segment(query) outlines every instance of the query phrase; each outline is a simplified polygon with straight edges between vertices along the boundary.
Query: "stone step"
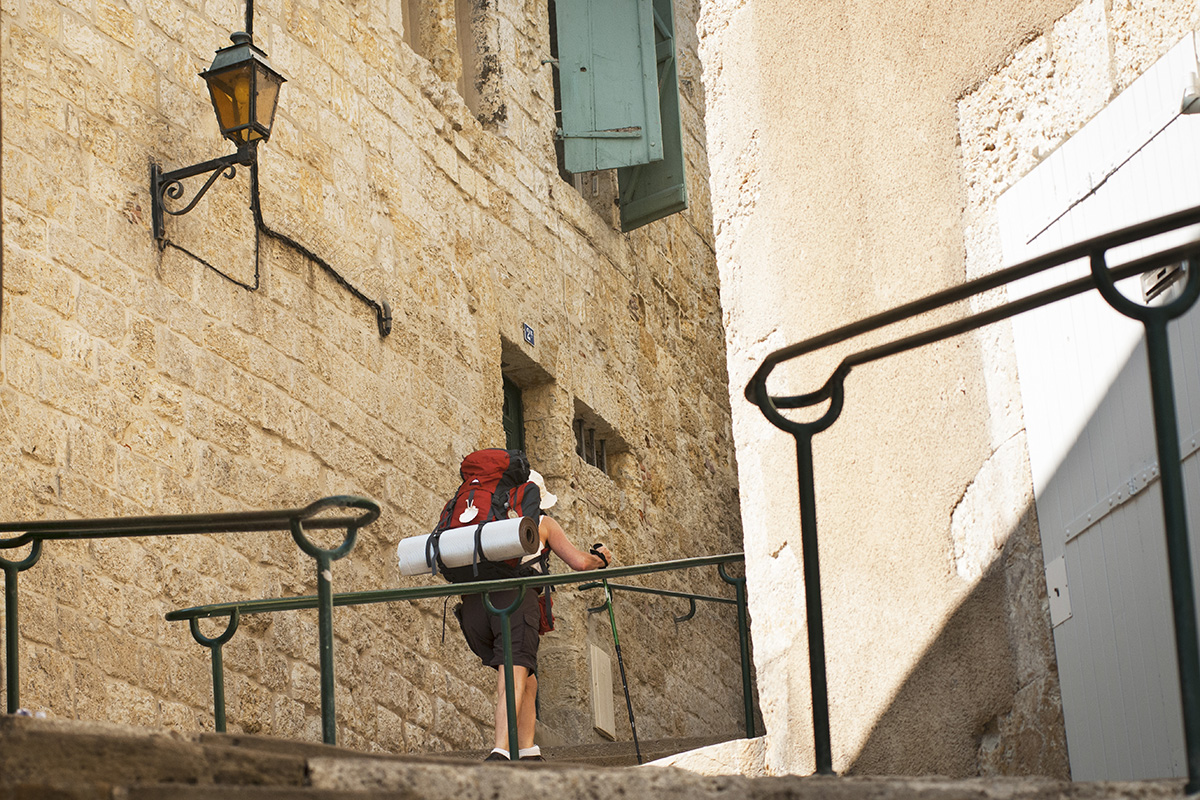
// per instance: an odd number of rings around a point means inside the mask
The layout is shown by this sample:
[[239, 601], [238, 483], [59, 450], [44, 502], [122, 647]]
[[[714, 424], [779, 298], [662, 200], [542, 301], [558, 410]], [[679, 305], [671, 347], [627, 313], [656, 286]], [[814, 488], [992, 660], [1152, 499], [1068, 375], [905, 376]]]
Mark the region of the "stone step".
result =
[[1046, 800], [1165, 800], [1182, 797], [1183, 780], [1101, 784], [1022, 778], [979, 778], [975, 779], [795, 776], [751, 778], [734, 775], [707, 775], [658, 765], [631, 769], [566, 762], [482, 762], [418, 756], [372, 755], [324, 745], [250, 736], [174, 732], [102, 723], [42, 720], [0, 716], [0, 798], [16, 800], [148, 800], [160, 798], [235, 800], [480, 800], [527, 800], [544, 797], [560, 800], [630, 800], [634, 798], [676, 798], [680, 800]]
[[[542, 746], [541, 751], [547, 762], [566, 764], [617, 767], [637, 766], [637, 748], [641, 751], [643, 764], [680, 753], [727, 741], [734, 737], [721, 737], [697, 737], [644, 741], [639, 741], [639, 749], [630, 741], [602, 742], [577, 745]], [[451, 751], [443, 754], [429, 754], [430, 758], [449, 758], [468, 761], [481, 761], [489, 754], [490, 750]]]
[[792, 776], [749, 778], [733, 775], [704, 775], [668, 767], [612, 768], [544, 763], [493, 763], [454, 767], [389, 760], [315, 759], [309, 763], [311, 786], [325, 790], [362, 791], [407, 791], [423, 800], [521, 800], [544, 797], [560, 800], [630, 800], [634, 798], [674, 798], [678, 800], [925, 800], [1164, 800], [1182, 797], [1183, 781], [1152, 781], [1116, 784], [1086, 784], [1034, 778], [974, 778], [970, 779], [883, 777]]
[[217, 788], [212, 786], [181, 786], [177, 784], [160, 784], [134, 787], [123, 790], [120, 795], [120, 800], [213, 800], [219, 790], [219, 800], [413, 800], [417, 796], [408, 791], [396, 790], [353, 791], [348, 790], [257, 786], [234, 786]]

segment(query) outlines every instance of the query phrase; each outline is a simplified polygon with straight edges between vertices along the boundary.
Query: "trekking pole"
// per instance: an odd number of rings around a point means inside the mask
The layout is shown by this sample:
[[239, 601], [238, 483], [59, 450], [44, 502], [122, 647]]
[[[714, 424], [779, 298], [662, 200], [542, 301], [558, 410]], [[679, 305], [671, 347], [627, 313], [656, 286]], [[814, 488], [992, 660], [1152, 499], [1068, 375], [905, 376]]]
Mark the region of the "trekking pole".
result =
[[643, 761], [637, 736], [635, 720], [628, 687], [621, 649], [619, 644], [611, 591], [607, 580], [602, 580], [614, 643], [627, 708], [638, 765], [642, 765]]

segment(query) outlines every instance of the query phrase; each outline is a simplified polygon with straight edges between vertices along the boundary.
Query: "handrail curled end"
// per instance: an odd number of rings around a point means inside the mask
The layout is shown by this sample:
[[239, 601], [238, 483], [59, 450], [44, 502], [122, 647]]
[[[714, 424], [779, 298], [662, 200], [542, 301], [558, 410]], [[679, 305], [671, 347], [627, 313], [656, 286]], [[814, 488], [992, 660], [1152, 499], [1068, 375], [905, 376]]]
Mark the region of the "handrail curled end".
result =
[[[22, 538], [28, 537], [26, 542], [21, 543], [32, 543], [31, 552], [23, 559], [19, 561], [12, 561], [6, 558], [0, 557], [0, 565], [6, 569], [13, 569], [17, 572], [27, 570], [36, 564], [40, 558], [42, 553], [42, 541], [33, 537], [29, 534], [25, 534]], [[11, 547], [16, 547], [21, 546], [20, 544], [15, 544]], [[3, 546], [1, 539], [0, 546]]]
[[[229, 622], [223, 632], [215, 637], [204, 636], [199, 629], [199, 616], [189, 617], [189, 628], [193, 637], [199, 644], [210, 648], [219, 647], [228, 642], [237, 631], [240, 620], [240, 611], [235, 607], [229, 615]], [[171, 614], [167, 614], [168, 620]]]
[[491, 592], [483, 592], [483, 598], [484, 606], [491, 615], [508, 616], [515, 612], [525, 598], [527, 586], [519, 586], [516, 597], [510, 605], [502, 609], [496, 608], [491, 601]]
[[1192, 263], [1187, 271], [1186, 282], [1179, 296], [1160, 306], [1143, 305], [1132, 300], [1116, 288], [1115, 280], [1109, 269], [1105, 251], [1098, 248], [1090, 254], [1089, 263], [1090, 273], [1100, 294], [1113, 308], [1126, 317], [1145, 323], [1154, 318], [1167, 319], [1175, 319], [1188, 311], [1200, 296], [1200, 278], [1197, 274], [1200, 270], [1200, 251], [1188, 252], [1187, 259]]
[[718, 573], [722, 580], [727, 583], [732, 585], [743, 584], [747, 581], [745, 576], [739, 577], [729, 575], [725, 568], [726, 566], [725, 562], [717, 565], [718, 569]]
[[[773, 398], [769, 393], [766, 386], [767, 377], [775, 366], [773, 362], [760, 378], [758, 372], [747, 386], [748, 399], [758, 407], [765, 417], [776, 427], [793, 435], [812, 435], [828, 429], [840, 415], [844, 404], [844, 381], [850, 370], [849, 365], [841, 364], [820, 389], [811, 393], [782, 398]], [[788, 408], [807, 407], [826, 400], [830, 403], [828, 408], [818, 419], [808, 422], [793, 421], [779, 411], [780, 406]], [[753, 397], [748, 396], [753, 389]]]
[[31, 532], [25, 532], [17, 536], [9, 538], [0, 538], [0, 550], [14, 549], [36, 541], [41, 541]]
[[673, 618], [675, 623], [677, 624], [688, 621], [694, 617], [697, 611], [697, 606], [695, 598], [688, 598], [689, 606], [690, 604], [689, 612], [681, 616], [676, 616]]
[[[1163, 306], [1146, 308], [1122, 297], [1112, 285], [1113, 275], [1134, 262], [1108, 272], [1105, 267], [1103, 254], [1116, 248], [1200, 224], [1200, 205], [1076, 243], [913, 300], [893, 308], [843, 325], [773, 351], [766, 356], [747, 384], [743, 395], [777, 426], [794, 434], [793, 425], [778, 413], [777, 409], [812, 405], [825, 394], [826, 388], [810, 394], [787, 398], [770, 398], [766, 386], [770, 374], [780, 364], [956, 303], [1074, 261], [1091, 258], [1094, 285], [1122, 314], [1144, 321], [1146, 315], [1159, 316], [1165, 308], [1168, 318], [1175, 318], [1191, 305], [1184, 299], [1190, 292]], [[1005, 314], [961, 329], [954, 324], [925, 329], [931, 337], [911, 336], [899, 341], [915, 340], [915, 345], [926, 344], [966, 332], [1012, 315]], [[838, 369], [899, 352], [884, 346], [858, 352], [844, 360]], [[1171, 248], [1136, 261], [1150, 263], [1157, 258], [1185, 248]], [[1044, 302], [1013, 310], [1014, 314], [1040, 307]], [[988, 316], [975, 313], [958, 321], [962, 322]], [[1048, 303], [1069, 295], [1045, 299]]]
[[381, 514], [380, 506], [374, 501], [365, 497], [353, 495], [335, 495], [319, 499], [300, 510], [297, 518], [302, 521], [308, 520], [314, 517], [322, 511], [329, 508], [353, 508], [362, 510], [366, 513], [352, 521], [353, 526], [359, 528], [365, 527], [375, 521]]
[[[380, 515], [381, 511], [378, 504], [367, 498], [350, 495], [338, 495], [319, 499], [303, 509], [289, 521], [292, 537], [301, 550], [313, 558], [325, 556], [333, 560], [337, 560], [345, 556], [354, 546], [359, 529], [374, 522]], [[361, 516], [346, 523], [346, 536], [339, 546], [331, 550], [315, 546], [305, 535], [302, 522], [312, 519], [322, 511], [329, 508], [356, 508], [365, 511]]]

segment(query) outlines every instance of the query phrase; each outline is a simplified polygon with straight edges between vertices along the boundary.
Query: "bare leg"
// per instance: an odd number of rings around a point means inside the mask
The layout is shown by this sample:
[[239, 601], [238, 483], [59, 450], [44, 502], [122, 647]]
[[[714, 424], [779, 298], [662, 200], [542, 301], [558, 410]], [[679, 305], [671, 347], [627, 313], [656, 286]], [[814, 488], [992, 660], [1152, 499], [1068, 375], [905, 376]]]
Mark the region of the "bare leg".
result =
[[[502, 667], [497, 670], [498, 679], [497, 686], [497, 701], [495, 717], [495, 747], [508, 751], [509, 747], [504, 669]], [[527, 667], [514, 664], [513, 669], [514, 696], [516, 704], [518, 720], [518, 746], [525, 746], [520, 743], [520, 736], [522, 731], [521, 714], [527, 682], [529, 675]], [[516, 759], [518, 754], [510, 753], [510, 758]], [[532, 733], [530, 739], [532, 743]]]
[[536, 674], [530, 674], [526, 680], [523, 698], [518, 706], [518, 742], [521, 749], [528, 748], [534, 746], [536, 719], [536, 700], [538, 683]]

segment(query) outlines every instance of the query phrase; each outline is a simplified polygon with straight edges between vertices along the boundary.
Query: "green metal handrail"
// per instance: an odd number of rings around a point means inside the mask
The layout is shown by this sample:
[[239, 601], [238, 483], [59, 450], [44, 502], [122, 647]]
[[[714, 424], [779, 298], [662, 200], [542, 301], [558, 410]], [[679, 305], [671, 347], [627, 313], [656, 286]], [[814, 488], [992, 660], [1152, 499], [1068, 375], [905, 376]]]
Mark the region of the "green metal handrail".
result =
[[[1197, 621], [1167, 325], [1190, 309], [1200, 295], [1200, 246], [1195, 241], [1116, 266], [1106, 263], [1109, 251], [1200, 223], [1199, 206], [1080, 242], [789, 345], [768, 354], [747, 385], [744, 394], [774, 426], [792, 435], [796, 443], [802, 554], [805, 590], [816, 772], [833, 774], [817, 536], [812, 437], [830, 427], [841, 413], [845, 398], [844, 381], [853, 368], [956, 336], [1088, 291], [1097, 290], [1109, 305], [1123, 315], [1141, 322], [1145, 328], [1156, 447], [1161, 471], [1163, 512], [1189, 778], [1184, 790], [1189, 794], [1200, 792], [1200, 632]], [[842, 359], [823, 386], [807, 393], [787, 396], [770, 394], [767, 383], [775, 368], [787, 362], [977, 296], [1028, 277], [1083, 259], [1089, 260], [1089, 275], [991, 308], [853, 352]], [[1126, 299], [1115, 286], [1117, 281], [1181, 262], [1190, 263], [1182, 294], [1160, 306], [1143, 306]], [[817, 420], [797, 421], [785, 416], [780, 410], [812, 407], [825, 403], [829, 406]]]
[[[721, 604], [737, 605], [737, 599], [719, 597], [692, 593], [615, 583], [610, 582], [607, 587], [614, 591], [622, 591], [685, 599], [690, 600], [690, 609], [688, 613], [674, 618], [675, 622], [680, 623], [690, 620], [696, 613], [696, 601], [703, 601]], [[581, 591], [585, 591], [604, 587], [602, 583], [597, 582], [582, 584], [577, 588]], [[589, 611], [598, 613], [596, 608], [589, 608]]]
[[[675, 623], [682, 623], [694, 617], [697, 609], [696, 601], [736, 605], [738, 614], [739, 654], [743, 684], [743, 699], [744, 719], [747, 738], [754, 738], [756, 734], [753, 710], [749, 645], [749, 628], [746, 604], [746, 580], [744, 576], [738, 577], [729, 576], [725, 570], [726, 563], [718, 564], [718, 572], [723, 581], [735, 586], [736, 598], [732, 599], [691, 593], [604, 582], [589, 583], [579, 586], [580, 591], [602, 588], [612, 591], [623, 591], [687, 599], [690, 605], [688, 614], [674, 617]], [[599, 613], [611, 604], [609, 600], [603, 605], [587, 609], [590, 613]]]
[[[319, 594], [323, 597], [331, 593], [331, 563], [346, 556], [355, 544], [358, 530], [374, 522], [380, 516], [380, 507], [372, 500], [358, 496], [342, 495], [322, 498], [303, 508], [260, 511], [16, 522], [0, 522], [0, 534], [15, 533], [20, 535], [0, 539], [0, 552], [30, 545], [31, 552], [20, 561], [0, 556], [0, 565], [5, 575], [5, 651], [7, 713], [15, 713], [20, 707], [18, 616], [18, 574], [36, 565], [41, 556], [44, 542], [80, 540], [288, 530], [296, 544], [316, 562]], [[344, 529], [346, 533], [341, 544], [333, 548], [319, 548], [307, 538], [304, 531]], [[323, 611], [320, 626], [321, 659], [332, 661], [332, 619]], [[357, 509], [364, 512], [356, 516], [317, 516], [328, 509]], [[234, 614], [230, 628], [223, 636], [226, 641], [236, 629], [237, 618]]]
[[[747, 708], [748, 732], [753, 731], [752, 700], [749, 678], [749, 640], [745, 609], [745, 578], [729, 578], [724, 568], [727, 564], [744, 561], [742, 552], [588, 571], [475, 582], [331, 594], [329, 598], [312, 595], [219, 603], [170, 611], [164, 617], [169, 621], [188, 621], [196, 641], [212, 650], [214, 685], [214, 717], [218, 722], [218, 731], [224, 731], [224, 682], [221, 648], [231, 637], [241, 616], [291, 610], [362, 605], [482, 593], [488, 612], [501, 618], [510, 753], [518, 752], [515, 699], [512, 670], [511, 614], [517, 610], [527, 589], [587, 582], [597, 578], [626, 577], [716, 565], [722, 578], [737, 588], [738, 615], [743, 675], [743, 701]], [[333, 662], [321, 660], [322, 725], [323, 739], [328, 743], [336, 743], [336, 718], [323, 712], [331, 708], [334, 681]], [[199, 636], [198, 619], [231, 617], [226, 633], [212, 639]], [[517, 598], [506, 608], [495, 608], [490, 601], [491, 593], [517, 589]]]

